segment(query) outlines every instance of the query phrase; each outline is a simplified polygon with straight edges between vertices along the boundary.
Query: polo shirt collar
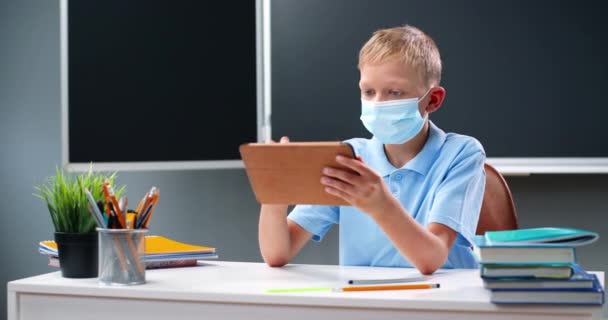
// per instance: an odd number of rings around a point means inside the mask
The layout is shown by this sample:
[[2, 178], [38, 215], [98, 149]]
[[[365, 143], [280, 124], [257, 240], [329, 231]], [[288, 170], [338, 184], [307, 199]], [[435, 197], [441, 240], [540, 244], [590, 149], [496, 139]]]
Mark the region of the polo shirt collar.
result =
[[[434, 162], [442, 146], [446, 139], [446, 133], [429, 120], [429, 135], [423, 149], [412, 159], [405, 164], [401, 169], [411, 170], [419, 173], [422, 175], [426, 175]], [[375, 168], [382, 177], [387, 176], [397, 169], [388, 160], [384, 149], [384, 145], [374, 136], [372, 139]]]

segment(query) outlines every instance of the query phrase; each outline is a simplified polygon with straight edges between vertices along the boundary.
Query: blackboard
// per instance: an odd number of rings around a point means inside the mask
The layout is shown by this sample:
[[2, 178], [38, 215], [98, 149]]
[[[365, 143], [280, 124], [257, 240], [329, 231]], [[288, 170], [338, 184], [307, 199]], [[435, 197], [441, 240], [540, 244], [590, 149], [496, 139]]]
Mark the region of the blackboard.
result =
[[63, 0], [63, 35], [67, 41], [62, 49], [66, 78], [63, 84], [66, 90], [68, 157], [69, 163], [122, 163], [184, 161], [205, 161], [239, 160], [238, 146], [244, 142], [258, 141], [256, 60], [256, 1], [144, 0], [127, 0], [69, 1]]
[[313, 140], [336, 140], [370, 136], [360, 122], [359, 74], [357, 67], [358, 51], [374, 30], [406, 24], [417, 26], [434, 38], [442, 55], [443, 65], [442, 85], [448, 92], [442, 108], [430, 117], [443, 130], [475, 136], [483, 144], [489, 157], [533, 158], [538, 157], [608, 157], [608, 131], [605, 124], [607, 119], [608, 61], [607, 26], [603, 1], [533, 1], [521, 0], [499, 1], [465, 0], [454, 1], [432, 0], [282, 0], [272, 2], [272, 130], [274, 139], [286, 134], [296, 141]]

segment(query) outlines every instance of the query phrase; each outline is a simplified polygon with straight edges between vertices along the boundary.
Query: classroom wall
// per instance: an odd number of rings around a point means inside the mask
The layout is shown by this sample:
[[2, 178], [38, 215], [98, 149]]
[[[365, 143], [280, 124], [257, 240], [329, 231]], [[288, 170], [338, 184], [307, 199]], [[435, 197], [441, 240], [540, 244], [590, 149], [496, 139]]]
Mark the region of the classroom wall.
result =
[[[42, 201], [32, 196], [33, 186], [53, 174], [54, 167], [60, 163], [60, 135], [59, 10], [58, 1], [36, 0], [0, 0], [0, 197], [0, 242], [2, 249], [0, 268], [0, 283], [55, 270], [46, 265], [47, 259], [37, 253], [37, 241], [53, 238], [53, 228], [46, 208]], [[252, 196], [244, 170], [226, 170], [202, 171], [121, 172], [117, 182], [127, 185], [129, 195], [134, 199], [139, 198], [152, 184], [160, 187], [162, 196], [151, 226], [151, 233], [165, 235], [179, 240], [218, 247], [221, 259], [261, 262], [257, 244], [257, 220], [259, 207]], [[608, 175], [542, 175], [538, 176], [508, 178], [519, 212], [522, 227], [549, 225], [561, 225], [593, 230], [605, 235], [597, 243], [579, 251], [580, 263], [589, 269], [608, 271], [608, 200]], [[322, 244], [309, 244], [295, 262], [304, 263], [337, 264], [337, 228], [334, 228]], [[0, 290], [0, 319], [6, 316], [6, 290]], [[97, 125], [111, 118], [101, 113]]]

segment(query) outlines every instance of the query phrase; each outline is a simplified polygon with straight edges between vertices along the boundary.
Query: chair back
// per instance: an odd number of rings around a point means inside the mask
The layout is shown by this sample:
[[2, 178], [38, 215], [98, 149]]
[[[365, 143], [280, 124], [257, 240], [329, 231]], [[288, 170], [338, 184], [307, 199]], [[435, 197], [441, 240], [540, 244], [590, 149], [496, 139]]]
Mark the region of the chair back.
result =
[[486, 175], [486, 182], [482, 205], [476, 232], [477, 235], [482, 235], [487, 231], [513, 230], [518, 228], [518, 219], [512, 195], [508, 186], [502, 175], [493, 167], [486, 163], [484, 167]]

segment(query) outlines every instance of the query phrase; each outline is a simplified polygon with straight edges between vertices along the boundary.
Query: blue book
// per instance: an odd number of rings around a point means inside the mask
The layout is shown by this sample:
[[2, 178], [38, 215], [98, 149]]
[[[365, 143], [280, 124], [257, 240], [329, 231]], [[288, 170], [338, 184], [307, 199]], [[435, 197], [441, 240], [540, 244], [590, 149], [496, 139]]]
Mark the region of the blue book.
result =
[[506, 244], [508, 243], [494, 244], [488, 243], [484, 236], [475, 236], [473, 240], [475, 244], [474, 249], [480, 263], [485, 264], [513, 264], [532, 265], [564, 263], [576, 263], [576, 256], [574, 247], [562, 244], [553, 244], [549, 245], [540, 243], [516, 244]]
[[491, 302], [499, 304], [575, 304], [598, 305], [603, 305], [604, 301], [604, 290], [595, 275], [591, 274], [593, 281], [593, 286], [590, 288], [571, 288], [567, 289], [547, 288], [525, 289], [495, 289], [491, 290]]
[[594, 284], [594, 277], [578, 265], [571, 265], [574, 272], [570, 278], [541, 278], [509, 277], [498, 277], [494, 278], [488, 277], [484, 277], [484, 287], [488, 289], [543, 289], [541, 288], [553, 289], [587, 288], [588, 289], [593, 288]]
[[484, 234], [487, 245], [517, 245], [542, 244], [549, 245], [554, 244], [558, 245], [579, 246], [589, 244], [597, 240], [599, 236], [597, 233], [589, 231], [570, 228], [563, 228], [546, 227], [542, 228], [521, 229], [502, 231], [489, 231]]

